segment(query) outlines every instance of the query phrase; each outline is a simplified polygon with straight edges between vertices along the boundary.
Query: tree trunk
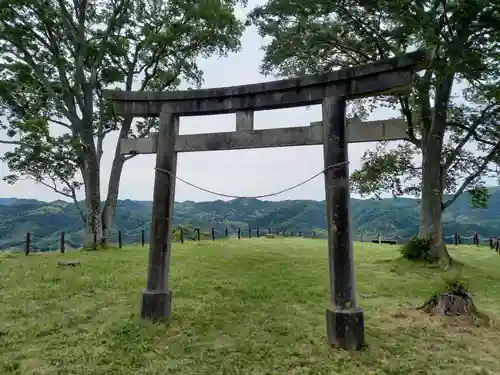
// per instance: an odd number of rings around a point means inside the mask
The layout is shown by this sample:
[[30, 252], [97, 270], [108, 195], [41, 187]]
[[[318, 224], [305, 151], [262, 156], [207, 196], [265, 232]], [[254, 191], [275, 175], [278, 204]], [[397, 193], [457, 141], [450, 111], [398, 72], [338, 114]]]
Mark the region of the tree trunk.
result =
[[103, 244], [106, 244], [109, 239], [110, 231], [113, 227], [115, 223], [116, 210], [119, 193], [119, 187], [123, 168], [125, 161], [125, 157], [120, 152], [120, 148], [121, 140], [127, 138], [133, 118], [127, 115], [124, 120], [121, 127], [118, 140], [115, 149], [115, 154], [110, 173], [110, 178], [109, 178], [107, 195], [102, 214]]
[[[430, 237], [430, 256], [446, 268], [452, 261], [444, 243], [442, 222], [444, 185], [446, 171], [442, 163], [442, 154], [445, 134], [447, 126], [447, 114], [449, 101], [453, 84], [454, 76], [445, 65], [442, 71], [438, 70], [434, 72], [436, 82], [433, 109], [430, 104], [431, 69], [426, 72], [424, 78], [417, 86], [419, 90], [419, 103], [422, 127], [422, 136], [420, 145], [422, 152], [422, 187], [420, 211], [420, 220], [419, 237]], [[442, 66], [442, 61], [435, 61], [436, 66]]]
[[420, 220], [419, 237], [430, 237], [431, 241], [431, 256], [445, 267], [449, 265], [451, 260], [446, 248], [443, 237], [442, 219], [443, 184], [445, 172], [441, 165], [441, 153], [443, 140], [440, 134], [437, 134], [431, 130], [422, 140], [422, 190], [420, 210]]
[[95, 149], [87, 150], [88, 153], [85, 159], [85, 170], [83, 171], [85, 188], [86, 207], [85, 205], [86, 220], [84, 240], [84, 247], [91, 248], [102, 243], [102, 227], [101, 218], [100, 195], [100, 170], [98, 160]]
[[115, 225], [115, 219], [117, 203], [119, 192], [119, 186], [123, 167], [125, 160], [123, 156], [118, 153], [115, 156], [111, 169], [108, 187], [108, 191], [102, 214], [102, 222], [103, 244], [106, 244], [110, 236], [110, 231]]

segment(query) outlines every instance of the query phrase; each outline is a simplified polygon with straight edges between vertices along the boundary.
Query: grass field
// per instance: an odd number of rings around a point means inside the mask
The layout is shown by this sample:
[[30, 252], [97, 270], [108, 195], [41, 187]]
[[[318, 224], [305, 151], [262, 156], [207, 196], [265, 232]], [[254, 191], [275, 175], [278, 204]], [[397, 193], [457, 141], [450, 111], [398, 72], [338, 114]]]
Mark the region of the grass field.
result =
[[[396, 247], [357, 243], [355, 249], [359, 305], [365, 309], [367, 349], [360, 352], [345, 352], [326, 346], [324, 312], [328, 299], [328, 267], [325, 240], [257, 239], [210, 243], [174, 244], [170, 285], [174, 292], [174, 315], [169, 325], [154, 325], [141, 322], [138, 316], [141, 290], [145, 283], [147, 250], [139, 248], [112, 249], [98, 252], [48, 253], [41, 255], [0, 255], [1, 286], [0, 325], [0, 374], [100, 374], [134, 375], [157, 374], [315, 374], [500, 374], [500, 329], [494, 324], [486, 325], [467, 320], [428, 316], [413, 309], [442, 286], [445, 272], [428, 266], [411, 264], [397, 259]], [[453, 256], [465, 265], [461, 269], [464, 279], [470, 284], [477, 307], [495, 320], [500, 312], [500, 256], [489, 249], [463, 246], [449, 249]], [[60, 258], [81, 260], [81, 267], [57, 267]]]

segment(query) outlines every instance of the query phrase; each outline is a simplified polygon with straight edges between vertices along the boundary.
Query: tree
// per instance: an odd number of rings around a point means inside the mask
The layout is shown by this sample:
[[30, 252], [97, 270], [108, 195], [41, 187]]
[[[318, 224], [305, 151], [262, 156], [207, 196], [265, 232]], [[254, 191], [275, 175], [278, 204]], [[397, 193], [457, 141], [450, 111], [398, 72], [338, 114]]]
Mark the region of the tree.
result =
[[102, 90], [108, 88], [151, 90], [175, 90], [183, 80], [196, 87], [202, 83], [202, 73], [197, 64], [197, 58], [216, 54], [221, 56], [240, 48], [240, 37], [244, 29], [242, 21], [238, 20], [234, 12], [236, 6], [245, 4], [245, 0], [194, 1], [182, 0], [169, 1], [157, 0], [103, 0], [99, 1], [77, 0], [0, 0], [0, 114], [7, 119], [0, 124], [9, 137], [1, 142], [14, 145], [14, 149], [2, 157], [13, 173], [5, 179], [12, 184], [21, 178], [30, 178], [76, 201], [76, 190], [83, 185], [85, 189], [85, 207], [81, 211], [85, 220], [86, 236], [85, 244], [90, 245], [94, 232], [102, 243], [106, 241], [107, 231], [113, 223], [123, 165], [129, 158], [119, 154], [119, 141], [115, 148], [106, 201], [101, 211], [100, 163], [103, 153], [103, 141], [110, 132], [119, 131], [119, 139], [145, 136], [157, 123], [151, 120], [134, 122], [131, 116], [117, 117], [103, 99]]
[[[353, 187], [364, 196], [390, 191], [395, 195], [412, 194], [421, 196], [420, 237], [431, 237], [432, 257], [447, 266], [451, 260], [442, 239], [442, 213], [460, 194], [469, 189], [477, 200], [485, 202], [484, 179], [500, 161], [500, 98], [498, 89], [500, 66], [500, 15], [497, 5], [485, 0], [466, 2], [435, 0], [418, 1], [362, 0], [300, 1], [270, 0], [263, 6], [256, 7], [249, 16], [249, 22], [257, 26], [261, 35], [270, 38], [270, 42], [264, 47], [265, 53], [262, 69], [264, 73], [275, 73], [280, 76], [290, 76], [358, 65], [408, 52], [417, 48], [427, 48], [431, 53], [429, 65], [415, 79], [414, 90], [409, 94], [362, 101], [366, 109], [379, 104], [398, 109], [408, 124], [408, 141], [392, 150], [380, 143], [375, 150], [365, 153], [361, 170], [352, 173]], [[459, 98], [452, 91], [453, 85], [458, 83], [466, 85]], [[452, 193], [452, 198], [444, 202], [444, 193]]]

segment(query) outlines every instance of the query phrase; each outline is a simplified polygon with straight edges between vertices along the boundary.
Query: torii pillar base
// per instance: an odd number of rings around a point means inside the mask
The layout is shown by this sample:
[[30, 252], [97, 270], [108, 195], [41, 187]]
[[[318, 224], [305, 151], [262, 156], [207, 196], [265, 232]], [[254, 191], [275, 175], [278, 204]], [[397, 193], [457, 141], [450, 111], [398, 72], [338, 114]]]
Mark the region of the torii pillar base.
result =
[[172, 311], [172, 291], [169, 289], [165, 291], [161, 291], [151, 290], [144, 289], [142, 293], [141, 314], [142, 319], [154, 322], [162, 322], [166, 321], [171, 317]]
[[362, 309], [358, 307], [353, 309], [326, 309], [327, 340], [328, 342], [332, 346], [347, 350], [360, 350], [365, 347], [364, 324], [364, 314]]

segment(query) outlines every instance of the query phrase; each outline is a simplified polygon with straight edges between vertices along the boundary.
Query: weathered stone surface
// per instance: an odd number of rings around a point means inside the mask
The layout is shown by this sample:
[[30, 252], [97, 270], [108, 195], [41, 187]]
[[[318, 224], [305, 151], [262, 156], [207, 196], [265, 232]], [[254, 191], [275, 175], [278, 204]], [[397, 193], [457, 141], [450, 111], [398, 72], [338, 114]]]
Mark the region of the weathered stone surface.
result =
[[170, 315], [172, 294], [168, 287], [169, 274], [171, 257], [172, 233], [172, 224], [175, 190], [175, 176], [177, 164], [177, 154], [175, 150], [176, 137], [179, 131], [179, 116], [172, 111], [168, 104], [165, 104], [160, 117], [159, 140], [160, 145], [156, 159], [156, 169], [153, 196], [152, 226], [146, 289], [143, 291], [141, 313], [143, 319], [155, 321], [162, 321], [168, 319]]
[[427, 60], [427, 53], [421, 50], [393, 58], [377, 61], [373, 63], [333, 71], [321, 74], [307, 75], [295, 78], [291, 78], [253, 84], [195, 90], [151, 92], [140, 92], [116, 90], [105, 90], [106, 98], [112, 100], [143, 100], [147, 101], [151, 100], [170, 101], [192, 99], [209, 99], [215, 97], [219, 98], [249, 94], [257, 94], [272, 91], [279, 91], [291, 89], [297, 89], [310, 86], [321, 85], [341, 81], [351, 81], [356, 78], [370, 76], [390, 71], [400, 70], [419, 69]]
[[172, 292], [170, 289], [164, 290], [152, 290], [144, 289], [142, 293], [141, 314], [141, 318], [145, 320], [149, 320], [153, 322], [163, 322], [169, 319], [171, 315], [172, 311]]
[[364, 314], [362, 309], [358, 307], [354, 309], [327, 309], [325, 314], [326, 318], [327, 332], [327, 340], [330, 345], [347, 350], [359, 350], [363, 348], [365, 344], [364, 327]]
[[[323, 144], [323, 127], [321, 122], [314, 122], [309, 126], [228, 132], [178, 135], [175, 147], [176, 152], [214, 151], [238, 149], [245, 149], [275, 147], [317, 145]], [[407, 138], [407, 126], [405, 120], [390, 119], [363, 122], [351, 121], [347, 128], [348, 143], [399, 140]], [[142, 154], [157, 153], [157, 133], [152, 133], [149, 138], [131, 139], [121, 139], [121, 154], [127, 154], [137, 153]]]
[[254, 130], [254, 114], [253, 110], [248, 110], [250, 111], [240, 111], [236, 112], [236, 131], [249, 131]]
[[324, 156], [326, 199], [326, 207], [327, 225], [329, 238], [328, 245], [328, 255], [329, 259], [331, 300], [337, 306], [353, 308], [356, 304], [355, 298], [353, 250], [352, 239], [350, 235], [351, 228], [349, 178], [348, 152], [347, 135], [347, 129], [345, 121], [346, 102], [345, 98], [335, 98], [329, 97], [324, 99], [322, 107], [322, 112], [324, 127], [324, 144], [323, 148]]
[[412, 76], [415, 71], [420, 70], [427, 60], [427, 53], [423, 51], [417, 51], [400, 57], [378, 61], [374, 63], [320, 74], [247, 85], [197, 90], [154, 92], [141, 92], [106, 90], [104, 94], [107, 99], [113, 101], [115, 112], [120, 115], [127, 114], [138, 116], [159, 116], [163, 102], [168, 101], [177, 114], [184, 116], [230, 113], [247, 110], [267, 110], [279, 108], [319, 104], [325, 96], [342, 96], [348, 99], [390, 92], [409, 88], [412, 83]]

